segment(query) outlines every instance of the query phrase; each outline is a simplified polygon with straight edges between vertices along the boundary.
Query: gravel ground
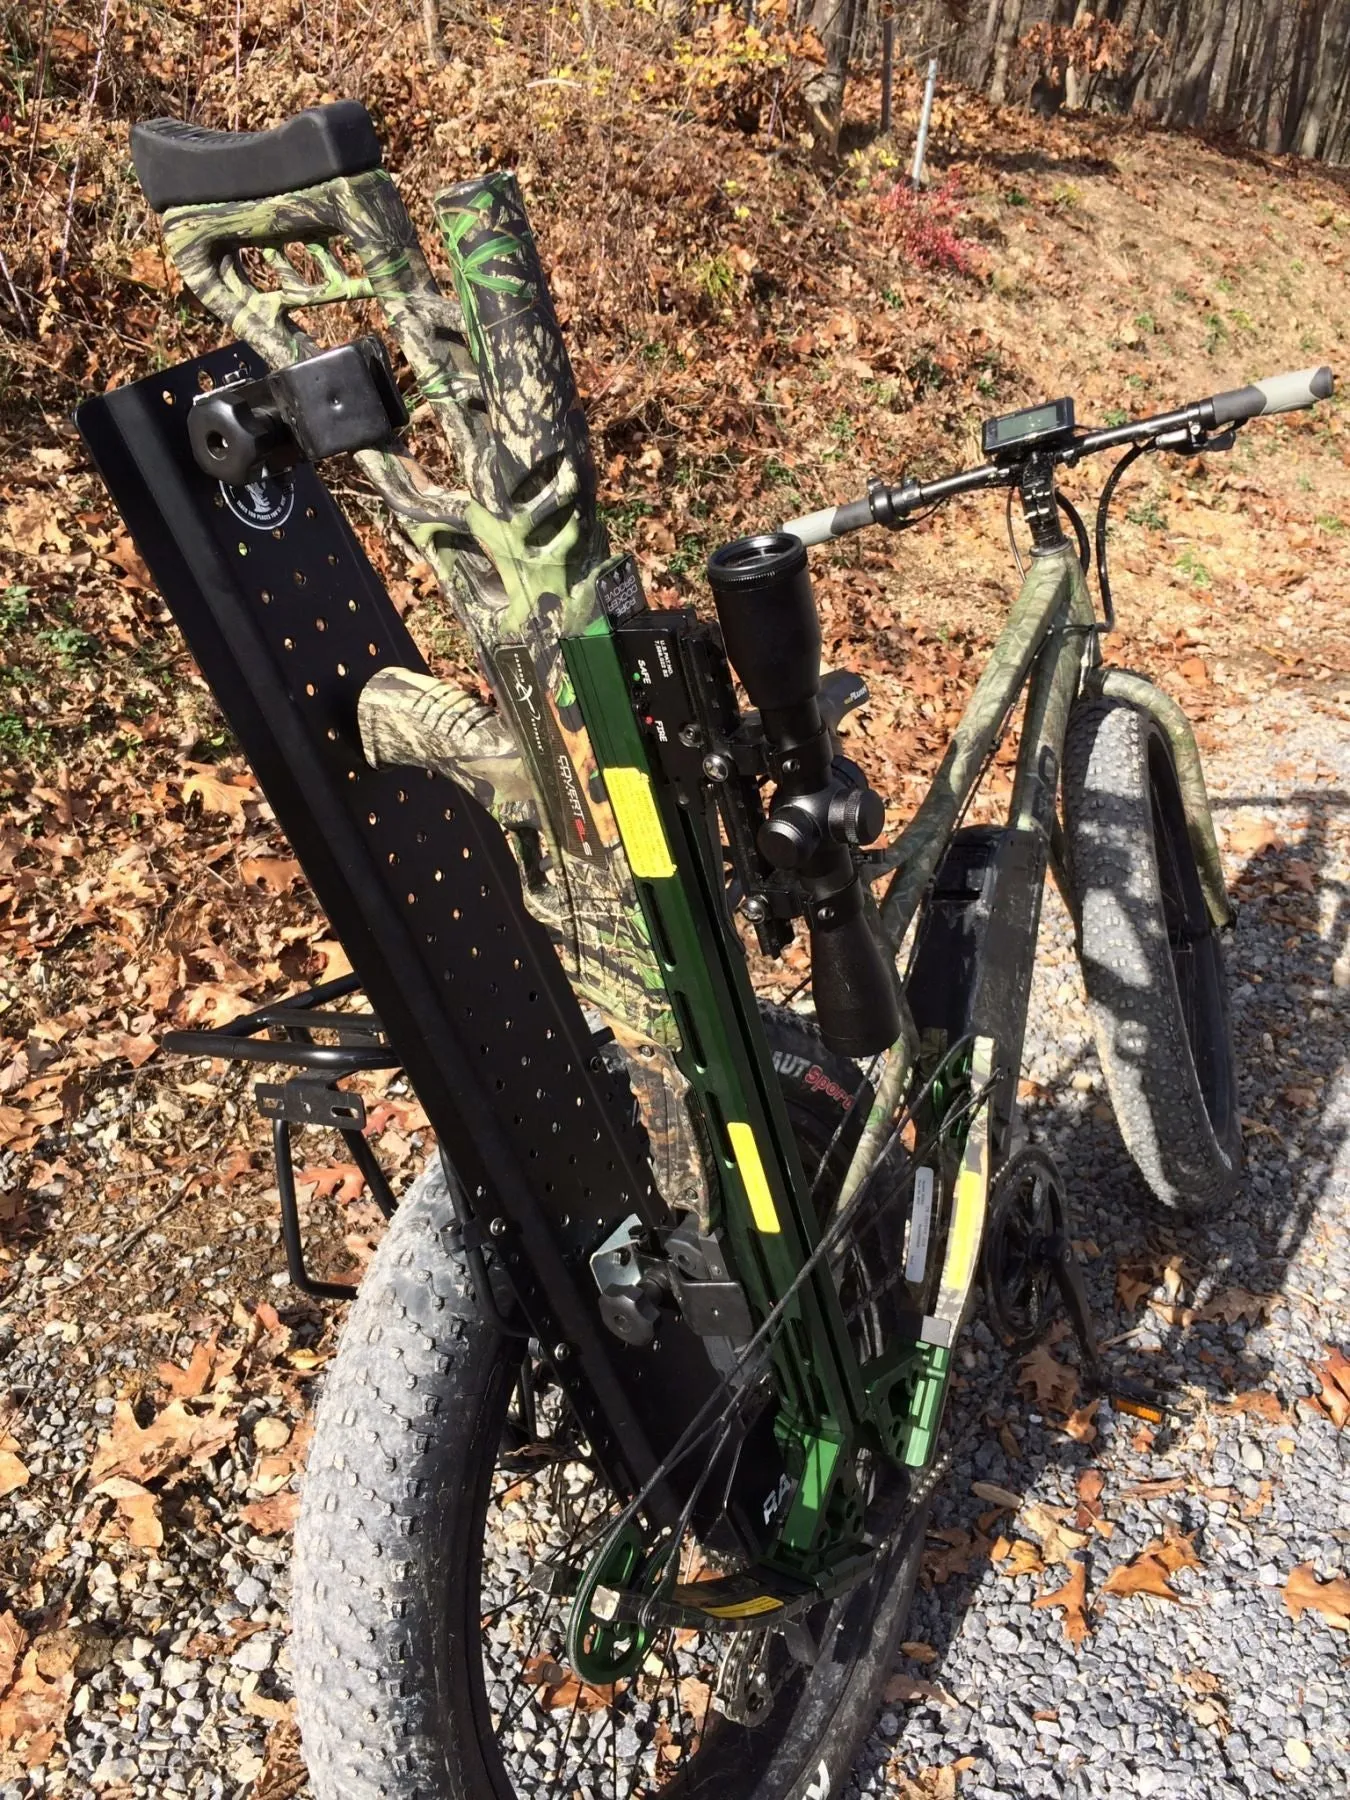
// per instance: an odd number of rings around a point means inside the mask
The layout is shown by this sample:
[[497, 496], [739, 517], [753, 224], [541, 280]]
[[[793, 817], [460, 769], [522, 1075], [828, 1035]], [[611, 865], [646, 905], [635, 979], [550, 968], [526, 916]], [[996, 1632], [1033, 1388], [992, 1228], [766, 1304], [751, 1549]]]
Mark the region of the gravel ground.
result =
[[[1349, 862], [1350, 743], [1331, 703], [1286, 697], [1262, 712], [1282, 729], [1255, 727], [1252, 708], [1211, 720], [1209, 762], [1221, 826], [1241, 845], [1271, 827], [1272, 848], [1236, 854], [1229, 867], [1244, 901], [1234, 948], [1236, 1017], [1250, 1162], [1242, 1199], [1230, 1219], [1188, 1228], [1149, 1215], [1104, 1107], [1064, 913], [1050, 900], [1025, 1072], [1038, 1085], [1030, 1122], [1064, 1167], [1095, 1303], [1120, 1369], [1171, 1385], [1176, 1414], [1150, 1444], [1136, 1419], [1099, 1408], [1096, 1443], [1076, 1442], [1034, 1409], [980, 1326], [967, 1344], [950, 1437], [958, 1453], [935, 1523], [970, 1531], [990, 1503], [969, 1493], [974, 1480], [1009, 1489], [1024, 1509], [983, 1522], [989, 1535], [1028, 1536], [1027, 1504], [1074, 1505], [1081, 1471], [1096, 1466], [1109, 1536], [1095, 1532], [1084, 1550], [1091, 1633], [1079, 1649], [1066, 1642], [1060, 1609], [1031, 1604], [1068, 1571], [1015, 1576], [977, 1556], [944, 1577], [941, 1556], [915, 1602], [901, 1674], [935, 1691], [888, 1703], [861, 1759], [850, 1794], [1224, 1796], [1344, 1792], [1350, 1728], [1346, 1643], [1313, 1610], [1293, 1621], [1280, 1591], [1297, 1564], [1335, 1575], [1350, 1567], [1350, 1436], [1297, 1404], [1318, 1388], [1308, 1366], [1350, 1335], [1350, 1254], [1342, 1227], [1350, 1184], [1343, 1054], [1350, 989], [1337, 983]], [[116, 1228], [63, 1239], [59, 1209], [43, 1244], [18, 1269], [0, 1315], [0, 1344], [29, 1483], [0, 1501], [0, 1602], [24, 1580], [28, 1613], [78, 1640], [68, 1730], [42, 1766], [0, 1788], [0, 1800], [31, 1794], [228, 1797], [306, 1794], [287, 1717], [287, 1540], [240, 1511], [271, 1491], [262, 1453], [303, 1414], [308, 1347], [328, 1342], [319, 1316], [273, 1283], [267, 1206], [240, 1206], [214, 1241], [182, 1247], [153, 1229], [109, 1269], [97, 1263], [122, 1241]], [[151, 1389], [141, 1372], [169, 1354], [180, 1362], [237, 1301], [237, 1249], [255, 1255], [250, 1308], [270, 1295], [287, 1329], [249, 1348], [225, 1403], [236, 1432], [164, 1501], [164, 1546], [134, 1551], [109, 1524], [110, 1502], [89, 1497], [88, 1466], [123, 1393]], [[1168, 1325], [1156, 1309], [1124, 1313], [1114, 1294], [1119, 1269], [1178, 1256], [1181, 1307], [1233, 1286], [1276, 1297], [1258, 1320]], [[1192, 1535], [1198, 1566], [1172, 1577], [1180, 1600], [1099, 1596], [1106, 1576], [1171, 1528]], [[118, 1089], [75, 1127], [91, 1138], [129, 1129], [130, 1088]], [[195, 1318], [154, 1311], [189, 1276], [214, 1308]], [[1280, 1397], [1282, 1418], [1219, 1411], [1225, 1399], [1258, 1388]], [[1176, 1485], [1152, 1499], [1129, 1490], [1173, 1478]], [[221, 1341], [246, 1343], [244, 1312]]]

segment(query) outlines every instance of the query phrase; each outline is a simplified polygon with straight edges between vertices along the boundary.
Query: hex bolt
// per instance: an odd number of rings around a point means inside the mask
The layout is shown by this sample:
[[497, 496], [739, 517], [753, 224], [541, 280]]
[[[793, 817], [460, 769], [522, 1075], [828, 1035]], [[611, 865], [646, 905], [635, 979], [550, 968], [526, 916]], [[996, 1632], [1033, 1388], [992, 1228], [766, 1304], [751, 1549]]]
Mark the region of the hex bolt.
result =
[[695, 722], [691, 721], [682, 726], [678, 734], [680, 743], [688, 748], [697, 747], [703, 740], [703, 733], [701, 727]]

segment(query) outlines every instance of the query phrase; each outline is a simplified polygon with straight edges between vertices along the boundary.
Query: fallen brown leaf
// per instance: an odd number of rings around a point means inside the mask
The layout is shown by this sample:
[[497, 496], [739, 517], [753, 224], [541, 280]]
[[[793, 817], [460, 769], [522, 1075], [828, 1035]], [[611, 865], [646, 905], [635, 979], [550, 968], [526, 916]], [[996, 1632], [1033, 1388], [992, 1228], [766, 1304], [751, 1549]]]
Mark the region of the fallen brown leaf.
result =
[[172, 1398], [182, 1400], [196, 1398], [204, 1392], [209, 1382], [217, 1346], [218, 1333], [213, 1332], [209, 1338], [195, 1346], [189, 1363], [185, 1368], [165, 1360], [157, 1365], [157, 1376]]
[[1341, 1576], [1322, 1581], [1310, 1562], [1296, 1567], [1286, 1582], [1283, 1592], [1286, 1605], [1292, 1618], [1297, 1621], [1308, 1608], [1316, 1609], [1333, 1629], [1350, 1630], [1350, 1581]]
[[951, 1576], [967, 1574], [974, 1563], [986, 1559], [990, 1546], [989, 1540], [978, 1533], [955, 1527], [930, 1528], [930, 1535], [944, 1540], [948, 1547], [943, 1551], [929, 1547], [924, 1554], [923, 1569], [931, 1585], [943, 1585]]
[[1118, 1269], [1116, 1279], [1116, 1296], [1123, 1310], [1129, 1314], [1133, 1314], [1141, 1301], [1151, 1292], [1155, 1284], [1156, 1278], [1152, 1265], [1126, 1264]]
[[1098, 1468], [1087, 1468], [1081, 1472], [1076, 1485], [1076, 1491], [1080, 1504], [1095, 1514], [1100, 1514], [1099, 1500], [1105, 1485], [1105, 1476]]
[[1245, 1519], [1251, 1519], [1259, 1516], [1270, 1503], [1273, 1496], [1273, 1482], [1264, 1480], [1259, 1484], [1257, 1494], [1243, 1500], [1241, 1507], [1241, 1516]]
[[903, 1654], [910, 1659], [921, 1664], [927, 1664], [936, 1660], [938, 1652], [929, 1644], [922, 1641], [903, 1641], [900, 1647]]
[[1037, 1546], [1028, 1540], [1018, 1538], [1009, 1545], [1004, 1558], [995, 1560], [1006, 1560], [1009, 1566], [1003, 1571], [1011, 1578], [1043, 1572], [1046, 1565]]
[[1339, 1430], [1350, 1423], [1350, 1361], [1338, 1348], [1332, 1348], [1324, 1362], [1312, 1366], [1312, 1371], [1321, 1385], [1320, 1404]]
[[247, 1503], [239, 1508], [239, 1515], [259, 1536], [268, 1537], [282, 1535], [294, 1529], [300, 1505], [300, 1495], [292, 1491], [282, 1491], [258, 1501]]
[[884, 1690], [884, 1700], [890, 1704], [935, 1701], [946, 1707], [955, 1707], [959, 1704], [951, 1693], [939, 1685], [898, 1674], [889, 1680]]
[[1074, 1410], [1069, 1416], [1065, 1424], [1064, 1429], [1068, 1436], [1075, 1441], [1089, 1444], [1095, 1442], [1098, 1436], [1097, 1428], [1093, 1422], [1100, 1403], [1098, 1399], [1094, 1398], [1083, 1406]]
[[294, 1720], [288, 1716], [276, 1723], [268, 1734], [264, 1748], [264, 1763], [250, 1791], [250, 1800], [292, 1800], [306, 1784], [307, 1776], [301, 1755], [299, 1732]]
[[273, 894], [285, 894], [302, 876], [301, 864], [293, 858], [241, 858], [239, 866], [242, 878], [248, 884], [257, 883]]
[[24, 1652], [18, 1674], [0, 1700], [0, 1780], [17, 1780], [25, 1771], [46, 1766], [63, 1732], [75, 1685], [74, 1666], [79, 1653], [79, 1640], [74, 1632], [65, 1628], [37, 1636]]
[[1040, 1344], [1018, 1364], [1018, 1385], [1032, 1388], [1040, 1404], [1065, 1414], [1072, 1412], [1078, 1392], [1078, 1379], [1076, 1371], [1056, 1359], [1045, 1344]]
[[1191, 1535], [1180, 1534], [1169, 1528], [1162, 1540], [1155, 1540], [1127, 1563], [1112, 1570], [1101, 1588], [1101, 1593], [1127, 1597], [1141, 1593], [1176, 1602], [1182, 1599], [1170, 1586], [1168, 1577], [1185, 1568], [1199, 1568], [1203, 1566], [1195, 1554]]
[[90, 1490], [95, 1495], [104, 1495], [116, 1501], [131, 1544], [138, 1548], [158, 1549], [164, 1544], [164, 1532], [158, 1509], [158, 1497], [136, 1481], [120, 1476], [111, 1476]]
[[14, 1614], [8, 1610], [0, 1614], [0, 1695], [4, 1694], [10, 1685], [28, 1636]]
[[1218, 1403], [1214, 1409], [1217, 1413], [1230, 1414], [1244, 1414], [1259, 1417], [1274, 1423], [1282, 1422], [1286, 1415], [1277, 1395], [1268, 1390], [1250, 1390], [1238, 1394], [1230, 1401]]
[[971, 1491], [974, 1496], [985, 1501], [995, 1507], [1003, 1510], [1016, 1511], [1021, 1504], [1021, 1497], [1007, 1489], [990, 1482], [977, 1481], [972, 1484]]
[[1259, 1295], [1239, 1287], [1231, 1287], [1220, 1291], [1195, 1312], [1194, 1317], [1203, 1322], [1235, 1323], [1245, 1321], [1256, 1322], [1262, 1318], [1273, 1302], [1275, 1296]]
[[1040, 1540], [1042, 1556], [1047, 1563], [1071, 1561], [1073, 1552], [1082, 1548], [1090, 1541], [1089, 1534], [1066, 1527], [1066, 1522], [1071, 1516], [1069, 1509], [1033, 1504], [1023, 1509], [1019, 1520], [1031, 1534]]
[[360, 1198], [365, 1191], [365, 1180], [358, 1166], [352, 1162], [324, 1167], [310, 1167], [300, 1170], [295, 1177], [297, 1186], [301, 1190], [311, 1189], [315, 1198], [324, 1199], [335, 1196], [339, 1203], [351, 1202]]
[[17, 1453], [17, 1446], [12, 1439], [0, 1438], [0, 1499], [25, 1486], [30, 1478], [29, 1470]]
[[171, 1401], [146, 1428], [138, 1425], [130, 1402], [117, 1402], [112, 1432], [99, 1440], [90, 1473], [94, 1486], [116, 1475], [143, 1482], [161, 1475], [186, 1461], [200, 1466], [233, 1438], [237, 1429], [237, 1418], [189, 1413], [183, 1401]]
[[1194, 1550], [1194, 1534], [1181, 1534], [1171, 1527], [1166, 1527], [1163, 1540], [1154, 1540], [1142, 1554], [1155, 1556], [1169, 1571], [1174, 1572], [1187, 1568], [1199, 1569], [1204, 1566]]
[[251, 774], [241, 774], [228, 779], [212, 764], [187, 763], [191, 773], [182, 783], [182, 797], [185, 804], [194, 797], [199, 797], [203, 812], [227, 814], [233, 826], [242, 828], [246, 821], [245, 803], [256, 797], [256, 783]]
[[1063, 1630], [1066, 1640], [1075, 1647], [1085, 1641], [1090, 1630], [1086, 1614], [1086, 1565], [1080, 1561], [1069, 1561], [1070, 1572], [1069, 1580], [1059, 1588], [1044, 1594], [1032, 1601], [1033, 1610], [1055, 1606], [1064, 1610]]
[[240, 1691], [240, 1701], [245, 1710], [257, 1717], [277, 1722], [293, 1717], [294, 1709], [293, 1702], [280, 1700], [257, 1692], [258, 1679], [256, 1675], [246, 1676]]

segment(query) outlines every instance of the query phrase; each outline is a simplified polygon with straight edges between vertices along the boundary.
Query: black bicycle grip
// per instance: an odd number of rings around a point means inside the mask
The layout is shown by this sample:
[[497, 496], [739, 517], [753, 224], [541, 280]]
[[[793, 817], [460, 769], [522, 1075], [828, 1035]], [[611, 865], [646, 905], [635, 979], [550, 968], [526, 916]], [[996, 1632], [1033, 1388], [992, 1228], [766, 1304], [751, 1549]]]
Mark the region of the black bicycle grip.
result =
[[1209, 402], [1216, 426], [1239, 423], [1255, 417], [1308, 407], [1334, 394], [1335, 376], [1329, 366], [1323, 365], [1265, 379], [1247, 386], [1215, 395]]

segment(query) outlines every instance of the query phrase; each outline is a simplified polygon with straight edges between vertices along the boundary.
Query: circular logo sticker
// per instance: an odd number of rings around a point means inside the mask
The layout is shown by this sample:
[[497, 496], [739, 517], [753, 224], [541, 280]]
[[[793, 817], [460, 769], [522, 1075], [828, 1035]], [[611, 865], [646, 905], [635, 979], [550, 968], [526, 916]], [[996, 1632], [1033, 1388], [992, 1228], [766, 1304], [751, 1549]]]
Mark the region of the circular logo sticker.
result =
[[232, 514], [249, 528], [257, 530], [272, 530], [284, 524], [290, 517], [295, 501], [294, 488], [288, 479], [264, 474], [249, 483], [233, 487], [221, 482], [220, 487], [225, 502]]

